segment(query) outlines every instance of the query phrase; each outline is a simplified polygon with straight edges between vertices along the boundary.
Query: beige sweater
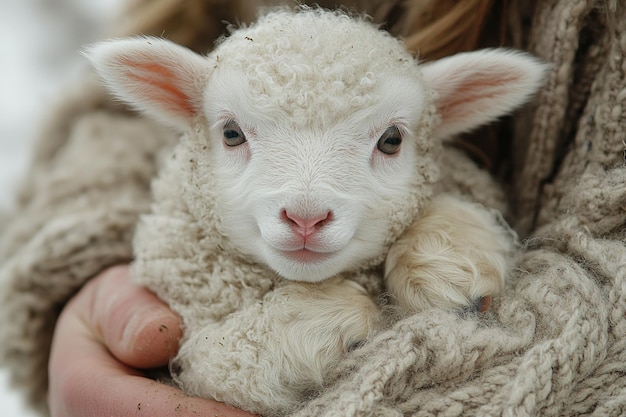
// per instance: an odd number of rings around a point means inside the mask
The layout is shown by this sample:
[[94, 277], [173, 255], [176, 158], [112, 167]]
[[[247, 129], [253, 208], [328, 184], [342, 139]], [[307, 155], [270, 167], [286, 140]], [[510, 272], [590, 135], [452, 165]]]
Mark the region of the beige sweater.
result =
[[[524, 47], [552, 64], [548, 78], [533, 107], [515, 118], [516, 127], [511, 152], [512, 174], [507, 184], [512, 210], [511, 220], [525, 240], [520, 261], [503, 296], [494, 302], [490, 319], [461, 318], [445, 311], [431, 311], [406, 318], [358, 350], [336, 368], [328, 388], [296, 415], [301, 416], [426, 416], [513, 415], [569, 416], [578, 415], [613, 416], [626, 415], [626, 172], [625, 156], [626, 108], [626, 6], [616, 1], [570, 0], [537, 0], [534, 10], [517, 10], [529, 2], [510, 2], [511, 24], [524, 29], [525, 12], [532, 14], [531, 31], [520, 33]], [[155, 171], [157, 151], [173, 139], [170, 133], [113, 104], [94, 80], [88, 79], [52, 116], [41, 137], [34, 164], [21, 192], [20, 205], [0, 239], [0, 311], [4, 319], [0, 331], [0, 361], [11, 370], [14, 383], [27, 391], [31, 402], [45, 412], [46, 366], [54, 323], [59, 310], [84, 282], [107, 266], [131, 260], [130, 241], [137, 216], [146, 210], [149, 200], [148, 184]], [[102, 137], [103, 125], [117, 130], [117, 135]], [[393, 2], [371, 5], [374, 12]], [[135, 137], [152, 137], [151, 141], [137, 141]], [[227, 13], [216, 9], [215, 16]]]

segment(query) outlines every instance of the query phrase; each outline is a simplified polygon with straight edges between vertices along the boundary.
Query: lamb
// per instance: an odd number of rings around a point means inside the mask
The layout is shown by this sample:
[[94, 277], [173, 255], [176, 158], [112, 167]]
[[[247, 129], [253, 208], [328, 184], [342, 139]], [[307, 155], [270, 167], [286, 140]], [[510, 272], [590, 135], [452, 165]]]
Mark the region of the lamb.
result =
[[112, 92], [148, 115], [182, 132], [179, 142], [153, 184], [154, 203], [151, 212], [142, 218], [136, 230], [133, 276], [167, 302], [184, 319], [185, 335], [170, 368], [176, 383], [190, 395], [208, 397], [263, 415], [286, 415], [323, 388], [328, 369], [385, 326], [379, 296], [384, 293], [406, 314], [432, 307], [451, 309], [468, 306], [499, 293], [512, 260], [513, 239], [488, 208], [463, 196], [453, 170], [472, 163], [459, 153], [444, 147], [446, 139], [504, 115], [526, 101], [540, 85], [544, 66], [529, 55], [498, 49], [467, 53], [419, 65], [399, 41], [364, 19], [341, 12], [301, 7], [297, 10], [279, 9], [264, 14], [256, 23], [233, 31], [205, 57], [162, 39], [147, 37], [108, 41], [94, 46], [86, 53]]

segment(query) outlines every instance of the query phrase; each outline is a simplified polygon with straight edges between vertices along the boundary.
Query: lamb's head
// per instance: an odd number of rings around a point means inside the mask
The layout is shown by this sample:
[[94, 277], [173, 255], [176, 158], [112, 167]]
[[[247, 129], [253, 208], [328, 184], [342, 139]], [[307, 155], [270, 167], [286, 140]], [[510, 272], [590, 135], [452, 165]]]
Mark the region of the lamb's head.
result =
[[537, 89], [543, 66], [528, 56], [499, 50], [470, 53], [419, 66], [400, 42], [365, 20], [340, 13], [309, 9], [297, 11], [280, 10], [267, 14], [254, 25], [233, 31], [206, 58], [161, 39], [145, 38], [107, 42], [94, 46], [88, 54], [111, 89], [118, 95], [159, 120], [184, 129], [180, 150], [186, 159], [181, 173], [183, 194], [192, 215], [200, 222], [213, 223], [226, 238], [230, 248], [265, 264], [289, 280], [318, 281], [338, 273], [382, 262], [388, 247], [413, 220], [429, 199], [437, 179], [437, 155], [443, 138], [473, 128], [512, 110]]

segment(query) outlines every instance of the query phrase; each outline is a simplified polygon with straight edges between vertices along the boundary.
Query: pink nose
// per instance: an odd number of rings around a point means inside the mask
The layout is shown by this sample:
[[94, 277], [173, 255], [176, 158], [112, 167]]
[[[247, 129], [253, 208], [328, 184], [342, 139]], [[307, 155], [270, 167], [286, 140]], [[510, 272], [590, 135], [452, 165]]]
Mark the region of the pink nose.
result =
[[305, 238], [309, 237], [316, 233], [323, 225], [332, 219], [332, 213], [329, 211], [323, 214], [313, 216], [304, 218], [294, 214], [284, 209], [282, 212], [283, 219], [289, 223], [294, 231], [296, 233]]

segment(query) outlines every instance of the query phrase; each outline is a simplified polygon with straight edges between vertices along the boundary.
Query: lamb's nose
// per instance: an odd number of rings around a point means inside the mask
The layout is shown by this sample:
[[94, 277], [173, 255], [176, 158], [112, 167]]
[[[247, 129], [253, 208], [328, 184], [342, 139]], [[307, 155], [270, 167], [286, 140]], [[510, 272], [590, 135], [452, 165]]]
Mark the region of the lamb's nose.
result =
[[314, 234], [322, 227], [332, 219], [332, 213], [329, 211], [321, 214], [304, 217], [300, 216], [285, 209], [282, 209], [282, 218], [289, 224], [290, 224], [294, 232], [305, 238], [306, 238]]

